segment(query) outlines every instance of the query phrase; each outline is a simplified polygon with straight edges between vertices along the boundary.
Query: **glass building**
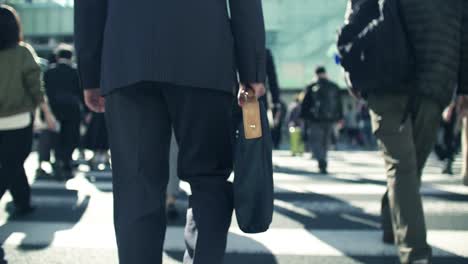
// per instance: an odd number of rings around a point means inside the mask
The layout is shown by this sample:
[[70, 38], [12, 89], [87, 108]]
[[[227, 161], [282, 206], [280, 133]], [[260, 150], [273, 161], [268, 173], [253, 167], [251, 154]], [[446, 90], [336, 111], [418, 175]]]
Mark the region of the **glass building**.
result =
[[[323, 65], [327, 67], [331, 77], [341, 83], [342, 76], [339, 68], [335, 62], [336, 49], [334, 44], [336, 39], [336, 33], [343, 21], [346, 1], [289, 0], [263, 0], [267, 32], [267, 44], [274, 54], [280, 83], [282, 89], [301, 89], [307, 84], [313, 81], [314, 75], [314, 70], [317, 65]], [[60, 42], [73, 43], [73, 0], [0, 0], [2, 2], [14, 5], [18, 10], [22, 18], [26, 40], [34, 45], [40, 55], [45, 57]]]

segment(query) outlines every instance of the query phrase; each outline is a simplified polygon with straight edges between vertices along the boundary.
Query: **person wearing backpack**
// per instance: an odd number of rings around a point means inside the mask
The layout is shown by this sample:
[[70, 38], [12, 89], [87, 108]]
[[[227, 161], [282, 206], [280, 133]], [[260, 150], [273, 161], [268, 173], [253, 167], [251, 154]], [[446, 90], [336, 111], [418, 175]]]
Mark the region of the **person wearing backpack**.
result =
[[327, 152], [333, 126], [334, 123], [342, 119], [343, 115], [342, 110], [342, 103], [339, 86], [328, 79], [328, 76], [325, 68], [321, 66], [316, 69], [317, 80], [318, 81], [306, 87], [305, 96], [301, 108], [301, 116], [308, 124], [308, 136], [310, 149], [312, 152], [313, 156], [318, 162], [320, 173], [327, 174], [328, 172]]
[[373, 131], [379, 141], [385, 157], [388, 190], [382, 200], [382, 216], [383, 242], [397, 245], [401, 263], [415, 263], [419, 264], [432, 263], [432, 250], [427, 241], [427, 232], [420, 190], [422, 172], [427, 159], [434, 146], [443, 110], [452, 100], [456, 86], [459, 94], [468, 94], [468, 2], [463, 0], [446, 1], [442, 0], [385, 0], [381, 6], [377, 0], [360, 1], [350, 0], [345, 25], [339, 37], [338, 45], [342, 63], [355, 95], [361, 96], [367, 100], [371, 113]]

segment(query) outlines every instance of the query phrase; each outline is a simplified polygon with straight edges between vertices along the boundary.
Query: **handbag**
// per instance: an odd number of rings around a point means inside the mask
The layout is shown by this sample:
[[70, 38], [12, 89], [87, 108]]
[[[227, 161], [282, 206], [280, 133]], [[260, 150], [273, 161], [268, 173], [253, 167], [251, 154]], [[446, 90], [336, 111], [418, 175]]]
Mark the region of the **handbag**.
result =
[[242, 108], [242, 121], [238, 122], [237, 130], [235, 135], [234, 160], [234, 177], [233, 184], [234, 204], [235, 212], [238, 224], [241, 230], [246, 233], [259, 233], [267, 231], [272, 221], [273, 213], [274, 190], [273, 177], [272, 152], [272, 142], [266, 110], [264, 105], [258, 101], [251, 92]]

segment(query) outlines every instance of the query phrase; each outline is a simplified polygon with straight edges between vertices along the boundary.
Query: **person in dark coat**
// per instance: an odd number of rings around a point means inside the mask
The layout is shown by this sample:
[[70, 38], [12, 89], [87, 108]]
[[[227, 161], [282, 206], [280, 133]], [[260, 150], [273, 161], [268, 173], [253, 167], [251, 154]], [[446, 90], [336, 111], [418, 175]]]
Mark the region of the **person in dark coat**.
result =
[[[385, 156], [387, 173], [388, 189], [382, 200], [382, 217], [383, 239], [386, 243], [397, 243], [401, 263], [431, 263], [432, 251], [427, 242], [427, 232], [420, 192], [422, 172], [428, 157], [434, 146], [443, 110], [451, 101], [455, 93], [464, 94], [468, 93], [468, 7], [468, 1], [462, 0], [447, 1], [443, 0], [401, 0], [402, 11], [416, 63], [414, 76], [408, 82], [401, 84], [406, 92], [401, 94], [369, 94], [367, 99], [371, 114], [373, 131], [379, 141]], [[359, 1], [351, 0], [349, 5], [348, 18], [352, 18], [355, 9]]]
[[[54, 148], [55, 140], [56, 142], [57, 135], [55, 131], [51, 131], [47, 129], [43, 129], [39, 134], [38, 143], [38, 150], [37, 148], [38, 156], [38, 167], [36, 171], [36, 177], [40, 178], [43, 177], [48, 177], [51, 175], [42, 168], [43, 163], [50, 163], [53, 168], [55, 164], [52, 164], [51, 157], [51, 152]], [[56, 65], [57, 61], [56, 53], [51, 53], [48, 58], [47, 68], [44, 69], [45, 72], [51, 65]], [[44, 115], [41, 110], [39, 117], [41, 118], [41, 121], [44, 120]]]
[[114, 221], [120, 264], [161, 264], [166, 223], [165, 205], [169, 171], [169, 151], [172, 127], [179, 146], [178, 176], [190, 184], [192, 193], [190, 197], [185, 234], [187, 250], [184, 257], [184, 263], [205, 264], [222, 264], [233, 208], [232, 186], [227, 180], [233, 168], [232, 123], [232, 107], [239, 81], [241, 94], [251, 87], [259, 97], [265, 94], [266, 61], [265, 32], [261, 0], [199, 1], [187, 1], [143, 0], [133, 4], [125, 0], [100, 1], [90, 0], [75, 1], [75, 41], [82, 85], [85, 90], [85, 101], [92, 111], [105, 112], [113, 165]]
[[80, 98], [81, 94], [81, 90], [77, 70], [72, 64], [73, 53], [71, 47], [61, 44], [56, 53], [57, 59], [57, 63], [49, 68], [44, 75], [44, 85], [52, 110], [60, 123], [60, 127], [55, 144], [55, 154], [57, 161], [56, 163], [55, 174], [57, 178], [64, 179], [70, 178], [72, 173], [72, 154], [74, 150], [78, 145], [80, 138], [81, 102]]
[[319, 66], [316, 70], [317, 81], [305, 88], [305, 96], [301, 106], [301, 117], [306, 121], [307, 125], [306, 131], [309, 147], [312, 153], [313, 158], [317, 160], [320, 173], [324, 174], [328, 174], [328, 152], [333, 125], [343, 118], [343, 110], [340, 90], [337, 84], [329, 80], [327, 72], [323, 66]]

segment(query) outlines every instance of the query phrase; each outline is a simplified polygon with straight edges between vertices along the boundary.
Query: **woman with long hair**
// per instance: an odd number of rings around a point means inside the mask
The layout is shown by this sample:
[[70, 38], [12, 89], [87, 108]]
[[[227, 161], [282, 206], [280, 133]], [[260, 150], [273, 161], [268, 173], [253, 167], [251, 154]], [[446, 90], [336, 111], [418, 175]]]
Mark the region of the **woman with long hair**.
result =
[[0, 199], [7, 190], [11, 193], [15, 207], [14, 215], [24, 215], [32, 212], [34, 208], [31, 204], [31, 191], [24, 168], [24, 163], [31, 151], [33, 126], [33, 113], [39, 105], [45, 115], [49, 129], [56, 129], [56, 121], [48, 106], [41, 87], [41, 73], [34, 50], [28, 45], [23, 42], [22, 32], [19, 17], [13, 8], [5, 5], [0, 5]]

